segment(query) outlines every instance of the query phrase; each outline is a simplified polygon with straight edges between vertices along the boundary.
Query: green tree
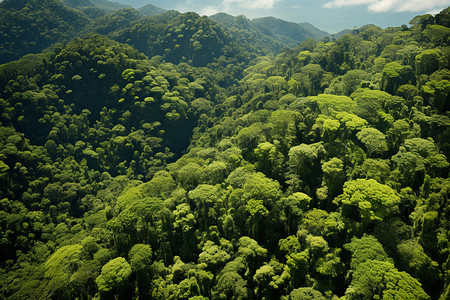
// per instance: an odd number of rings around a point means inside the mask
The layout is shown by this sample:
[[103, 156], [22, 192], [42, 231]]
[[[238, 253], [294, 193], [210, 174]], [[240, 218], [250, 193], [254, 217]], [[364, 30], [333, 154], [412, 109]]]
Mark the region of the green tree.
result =
[[392, 62], [385, 65], [382, 72], [382, 76], [380, 84], [381, 89], [391, 94], [395, 94], [399, 86], [407, 84], [415, 84], [415, 78], [414, 73], [412, 67], [408, 66], [404, 66], [396, 62]]
[[309, 79], [309, 82], [307, 82], [308, 89], [308, 93], [309, 95], [313, 95], [317, 94], [322, 90], [322, 86], [321, 85], [324, 73], [325, 73], [323, 69], [320, 65], [316, 64], [309, 64], [301, 68], [302, 73], [306, 74], [308, 79]]
[[351, 268], [355, 270], [361, 265], [370, 260], [383, 261], [390, 263], [393, 263], [393, 259], [388, 256], [380, 242], [373, 236], [364, 234], [363, 237], [359, 238], [353, 237], [350, 243], [344, 244], [344, 248], [352, 253], [351, 262]]
[[[385, 103], [389, 101], [392, 96], [388, 93], [384, 91], [376, 90], [371, 90], [366, 88], [362, 88], [355, 91], [351, 96], [357, 103], [356, 114], [367, 121], [372, 125], [378, 126], [380, 122], [380, 112], [383, 112], [383, 108], [385, 107]], [[376, 128], [380, 128], [379, 126]]]
[[227, 263], [230, 258], [230, 255], [213, 242], [208, 240], [202, 248], [203, 252], [199, 253], [199, 263], [205, 264], [209, 270], [215, 273], [219, 270]]
[[96, 281], [98, 288], [101, 293], [107, 294], [118, 295], [120, 299], [127, 297], [127, 293], [126, 288], [128, 284], [128, 279], [132, 273], [132, 269], [129, 263], [122, 257], [118, 257], [111, 260], [103, 266], [101, 270], [101, 274], [97, 277]]
[[397, 150], [400, 146], [407, 138], [418, 137], [420, 134], [420, 128], [418, 128], [417, 124], [412, 123], [408, 123], [407, 119], [400, 119], [402, 120], [397, 120], [393, 123], [391, 128], [387, 131], [387, 139], [390, 147], [389, 148], [393, 150]]
[[256, 158], [256, 166], [258, 170], [262, 172], [268, 176], [278, 173], [276, 171], [277, 164], [276, 166], [277, 152], [276, 147], [272, 144], [268, 142], [263, 142], [265, 143], [260, 143], [254, 151]]
[[[342, 96], [327, 94], [319, 94], [319, 95], [307, 98], [317, 103], [321, 112], [326, 115], [330, 115], [333, 112], [343, 112], [343, 111], [351, 113], [355, 112], [357, 108], [357, 103], [351, 98], [346, 96]], [[353, 98], [353, 93], [352, 96]]]
[[[300, 113], [295, 111], [278, 109], [272, 113], [268, 121], [269, 121], [272, 127], [271, 136], [274, 142], [279, 141], [281, 145], [280, 150], [283, 154], [286, 154], [288, 150], [293, 144], [297, 139], [300, 129], [302, 117]], [[287, 95], [282, 97], [279, 101], [281, 102], [289, 96]]]
[[132, 271], [136, 274], [137, 286], [138, 286], [139, 298], [148, 299], [150, 295], [150, 289], [148, 283], [151, 277], [150, 271], [152, 262], [153, 261], [152, 257], [153, 253], [150, 245], [140, 244], [135, 244], [131, 249], [128, 255]]
[[239, 146], [243, 152], [242, 154], [244, 158], [247, 158], [254, 150], [262, 140], [266, 140], [264, 138], [268, 132], [268, 128], [265, 124], [259, 123], [255, 123], [248, 127], [246, 127], [239, 131], [236, 138]]
[[[290, 174], [292, 177], [291, 181], [293, 182], [291, 184], [295, 190], [300, 188], [298, 187], [309, 188], [316, 186], [315, 182], [318, 180], [316, 178], [319, 173], [320, 167], [319, 162], [321, 157], [325, 150], [322, 143], [310, 144], [312, 145], [305, 144], [301, 144], [297, 146], [292, 147], [289, 151], [289, 159], [288, 164], [290, 168]], [[295, 178], [299, 178], [300, 182], [294, 182]]]
[[364, 144], [367, 150], [367, 154], [370, 158], [374, 154], [381, 154], [388, 149], [387, 147], [386, 138], [384, 134], [378, 130], [374, 128], [363, 128], [357, 135], [358, 139]]
[[367, 179], [374, 179], [380, 183], [385, 184], [387, 180], [389, 177], [390, 170], [390, 166], [389, 161], [380, 159], [374, 159], [368, 158], [370, 159], [365, 160], [361, 167], [362, 172], [363, 176]]
[[443, 55], [442, 51], [438, 49], [427, 49], [418, 54], [415, 59], [416, 71], [417, 75], [423, 74], [430, 75], [434, 72], [437, 71], [442, 63]]
[[344, 95], [349, 96], [358, 88], [360, 87], [361, 82], [368, 79], [369, 75], [365, 71], [361, 70], [351, 70], [346, 73], [346, 74], [342, 76], [342, 87]]
[[450, 80], [442, 80], [438, 81], [434, 80], [429, 80], [422, 88], [422, 94], [427, 101], [431, 104], [432, 108], [441, 111], [445, 111], [449, 106], [448, 96], [450, 92]]
[[279, 91], [285, 90], [287, 86], [287, 82], [286, 81], [283, 77], [279, 76], [272, 76], [268, 78], [267, 78], [265, 82], [270, 89], [274, 95], [277, 95], [281, 92]]
[[289, 295], [289, 300], [324, 300], [326, 299], [321, 292], [314, 289], [315, 288], [307, 287], [301, 287], [303, 288], [298, 288], [292, 291]]
[[190, 206], [186, 202], [178, 205], [173, 213], [174, 217], [173, 227], [177, 232], [180, 239], [178, 242], [181, 243], [181, 249], [179, 249], [181, 255], [184, 260], [189, 260], [194, 258], [194, 256], [197, 256], [195, 252], [192, 251], [195, 241], [195, 227], [197, 222], [194, 215], [191, 210]]
[[248, 177], [245, 182], [243, 186], [244, 198], [249, 200], [252, 199], [262, 200], [262, 204], [268, 208], [268, 209], [272, 209], [279, 198], [281, 194], [280, 188], [280, 184], [276, 181], [266, 177], [263, 173], [258, 172]]
[[284, 212], [284, 216], [285, 216], [287, 220], [288, 234], [291, 234], [296, 232], [298, 228], [298, 224], [299, 220], [305, 211], [307, 211], [312, 198], [307, 195], [306, 193], [297, 192], [287, 197], [281, 198], [278, 204]]
[[189, 198], [193, 200], [197, 207], [197, 215], [196, 220], [201, 224], [203, 229], [205, 230], [214, 223], [213, 219], [216, 219], [217, 210], [220, 208], [221, 199], [220, 198], [220, 186], [218, 185], [214, 186], [206, 184], [200, 184], [193, 190], [188, 193]]
[[249, 293], [247, 286], [247, 283], [239, 273], [233, 271], [225, 272], [219, 276], [216, 288], [217, 289], [213, 295], [216, 295], [222, 299], [245, 299], [248, 297]]
[[53, 253], [44, 264], [45, 276], [49, 281], [47, 286], [44, 291], [46, 297], [51, 297], [57, 295], [64, 298], [70, 296], [69, 288], [69, 284], [72, 274], [76, 272], [81, 265], [82, 259], [83, 246], [77, 244], [60, 247], [54, 254]]
[[250, 222], [252, 230], [251, 229], [250, 235], [256, 239], [257, 240], [261, 240], [261, 226], [266, 217], [269, 213], [268, 209], [264, 206], [263, 201], [264, 200], [259, 200], [251, 199], [247, 202], [246, 209], [250, 215]]
[[300, 223], [300, 229], [306, 229], [310, 233], [317, 236], [322, 236], [331, 242], [335, 243], [339, 241], [339, 239], [345, 228], [344, 222], [342, 216], [339, 212], [334, 212], [328, 213], [327, 211], [315, 208], [314, 209], [307, 211], [304, 215]]
[[398, 298], [409, 299], [431, 299], [423, 290], [420, 283], [406, 272], [401, 272], [396, 269], [392, 263], [383, 261], [373, 260], [368, 260], [360, 265], [352, 274], [352, 281], [346, 292], [347, 297], [350, 299], [372, 299], [376, 298], [381, 299], [394, 299]]
[[429, 27], [424, 30], [423, 34], [430, 42], [436, 48], [440, 46], [448, 45], [449, 41], [449, 39], [450, 31], [448, 27], [436, 24], [434, 25], [430, 25]]
[[441, 279], [441, 274], [439, 270], [439, 264], [431, 259], [428, 255], [426, 255], [423, 248], [416, 239], [409, 239], [411, 240], [406, 240], [397, 245], [399, 266], [402, 269], [408, 272], [412, 276], [419, 279], [425, 289], [431, 296], [438, 297], [438, 291], [434, 287], [438, 286]]
[[388, 186], [379, 183], [373, 179], [355, 179], [357, 180], [347, 181], [344, 185], [343, 192], [344, 193], [335, 198], [334, 203], [343, 205], [343, 214], [347, 216], [347, 209], [356, 209], [358, 215], [364, 222], [379, 221], [389, 215], [390, 209], [399, 204], [400, 199], [396, 192]]
[[257, 270], [256, 271], [254, 277], [253, 275], [253, 280], [254, 280], [258, 287], [256, 289], [256, 294], [258, 297], [262, 297], [266, 294], [268, 289], [270, 289], [270, 284], [275, 274], [273, 267], [267, 264], [265, 264]]
[[340, 159], [335, 157], [330, 160], [322, 163], [322, 169], [324, 176], [324, 181], [328, 189], [328, 195], [329, 199], [332, 199], [341, 193], [343, 184], [346, 180], [346, 176], [345, 174], [343, 161]]
[[291, 278], [291, 284], [292, 288], [297, 288], [303, 285], [306, 279], [307, 273], [308, 275], [310, 257], [309, 256], [308, 251], [304, 251], [300, 252], [296, 252], [286, 255], [286, 263], [288, 267]]
[[254, 274], [257, 269], [266, 261], [268, 252], [266, 249], [259, 245], [257, 241], [247, 236], [242, 236], [239, 240], [239, 246], [237, 254], [240, 257], [242, 257], [245, 264], [248, 269], [248, 274]]

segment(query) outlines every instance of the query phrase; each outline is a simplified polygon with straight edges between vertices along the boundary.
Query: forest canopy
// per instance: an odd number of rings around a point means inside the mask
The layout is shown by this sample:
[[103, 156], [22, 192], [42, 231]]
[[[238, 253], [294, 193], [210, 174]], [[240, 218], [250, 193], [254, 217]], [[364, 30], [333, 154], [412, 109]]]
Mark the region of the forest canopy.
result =
[[[0, 298], [11, 299], [388, 299], [448, 299], [450, 295], [450, 215], [449, 196], [450, 114], [450, 84], [449, 7], [435, 15], [416, 16], [408, 25], [383, 29], [374, 25], [366, 25], [340, 37], [310, 38], [284, 49], [283, 39], [271, 37], [244, 17], [214, 16], [222, 22], [197, 14], [166, 11], [149, 16], [130, 8], [104, 10], [105, 1], [60, 1], [6, 0], [0, 3], [0, 153]], [[24, 19], [33, 26], [24, 27]]]

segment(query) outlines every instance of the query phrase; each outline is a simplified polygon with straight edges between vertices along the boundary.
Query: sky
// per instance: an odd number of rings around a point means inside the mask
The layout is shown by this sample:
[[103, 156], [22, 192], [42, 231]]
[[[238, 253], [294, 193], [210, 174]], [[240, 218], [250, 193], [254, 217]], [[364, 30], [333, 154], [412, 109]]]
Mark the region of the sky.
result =
[[251, 19], [260, 17], [271, 16], [293, 22], [308, 22], [317, 27], [330, 33], [335, 33], [345, 29], [350, 29], [368, 24], [374, 24], [383, 28], [394, 26], [408, 25], [410, 20], [415, 16], [429, 13], [434, 14], [450, 5], [450, 0], [184, 0], [183, 0], [111, 0], [139, 8], [149, 3], [165, 9], [175, 9], [181, 12], [194, 11], [202, 15], [211, 15], [218, 12], [225, 12], [235, 16], [243, 14]]

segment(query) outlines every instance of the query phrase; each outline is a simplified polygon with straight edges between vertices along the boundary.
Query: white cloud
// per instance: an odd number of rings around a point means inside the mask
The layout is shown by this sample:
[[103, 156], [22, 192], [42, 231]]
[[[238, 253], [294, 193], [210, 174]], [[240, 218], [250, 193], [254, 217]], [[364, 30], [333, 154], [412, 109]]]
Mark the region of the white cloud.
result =
[[[243, 9], [270, 9], [274, 7], [276, 3], [283, 0], [223, 0], [217, 5], [211, 5], [205, 6], [198, 11], [202, 15], [212, 15], [218, 12], [237, 13]], [[194, 2], [191, 0], [187, 0], [187, 3]]]
[[[379, 0], [375, 1], [371, 1], [374, 3], [371, 3], [368, 7], [370, 11], [377, 12], [387, 12], [398, 11], [403, 1], [403, 5], [406, 4], [412, 1], [406, 0], [408, 1], [400, 0]], [[411, 0], [414, 1], [416, 0]]]
[[414, 12], [426, 10], [430, 10], [437, 7], [441, 7], [445, 6], [446, 7], [450, 5], [450, 0], [436, 0], [432, 1], [416, 0], [412, 0], [408, 1], [404, 1], [403, 5], [398, 9], [398, 11], [405, 12]]
[[232, 5], [236, 5], [243, 8], [252, 9], [260, 8], [267, 9], [273, 8], [276, 2], [278, 2], [281, 0], [223, 0], [222, 5], [227, 6]]
[[374, 2], [374, 0], [335, 0], [324, 4], [323, 6], [327, 8], [338, 8], [348, 6], [360, 5], [365, 4], [370, 4]]
[[199, 11], [200, 16], [201, 15], [205, 15], [210, 16], [215, 14], [219, 12], [220, 12], [219, 7], [215, 6], [208, 6], [203, 8]]
[[370, 11], [377, 12], [418, 12], [422, 11], [433, 10], [438, 7], [446, 7], [450, 5], [450, 0], [333, 0], [322, 5], [327, 8], [338, 8], [359, 5], [366, 5]]

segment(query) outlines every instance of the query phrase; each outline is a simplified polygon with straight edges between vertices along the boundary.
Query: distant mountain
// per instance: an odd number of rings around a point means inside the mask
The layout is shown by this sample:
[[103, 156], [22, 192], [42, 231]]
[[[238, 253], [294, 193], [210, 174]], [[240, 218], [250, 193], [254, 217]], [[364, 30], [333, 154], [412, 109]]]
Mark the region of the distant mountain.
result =
[[117, 10], [127, 8], [131, 8], [131, 6], [129, 5], [122, 4], [114, 1], [102, 0], [89, 0], [97, 7], [107, 9], [112, 9]]
[[286, 44], [278, 40], [276, 36], [271, 32], [267, 30], [262, 30], [252, 25], [250, 19], [242, 15], [237, 16], [235, 17], [231, 15], [224, 13], [220, 13], [210, 16], [210, 18], [222, 25], [226, 27], [234, 37], [236, 39], [240, 41], [244, 41], [252, 46], [257, 48], [261, 53], [268, 52], [277, 52], [286, 46]]
[[307, 22], [300, 22], [302, 23], [298, 23], [301, 27], [310, 33], [312, 37], [319, 39], [323, 38], [330, 35], [329, 33], [319, 29], [313, 25]]
[[249, 19], [243, 15], [235, 16], [230, 15], [226, 13], [220, 12], [209, 17], [219, 23], [228, 27], [233, 27], [239, 29], [244, 29], [248, 30], [252, 28], [251, 24]]
[[62, 0], [62, 3], [70, 7], [74, 8], [83, 9], [81, 8], [93, 7], [109, 11], [122, 9], [126, 8], [130, 8], [132, 6], [121, 4], [117, 2], [116, 2], [105, 0]]
[[298, 23], [290, 22], [280, 19], [272, 17], [264, 17], [251, 20], [251, 24], [255, 27], [258, 28], [264, 32], [270, 32], [274, 34], [277, 39], [290, 46], [298, 44], [304, 41], [309, 38], [319, 39], [329, 35], [329, 34], [325, 32], [318, 29], [312, 25], [308, 23]]
[[330, 35], [326, 32], [321, 30], [308, 23], [295, 23], [286, 21], [272, 17], [259, 18], [251, 20], [242, 15], [235, 17], [225, 13], [217, 13], [217, 14], [210, 16], [210, 18], [221, 24], [239, 31], [240, 30], [245, 30], [256, 37], [265, 44], [270, 43], [280, 44], [278, 45], [273, 45], [271, 50], [280, 49], [287, 46], [294, 47], [309, 38], [320, 39]]
[[65, 5], [74, 8], [88, 7], [92, 7], [95, 5], [89, 0], [62, 0], [61, 2]]
[[353, 30], [351, 29], [345, 29], [343, 30], [338, 32], [334, 34], [333, 33], [333, 37], [337, 39], [338, 38], [346, 34], [352, 33]]
[[138, 9], [140, 12], [147, 16], [151, 16], [159, 14], [161, 14], [167, 11], [167, 10], [161, 8], [151, 4], [148, 4]]

